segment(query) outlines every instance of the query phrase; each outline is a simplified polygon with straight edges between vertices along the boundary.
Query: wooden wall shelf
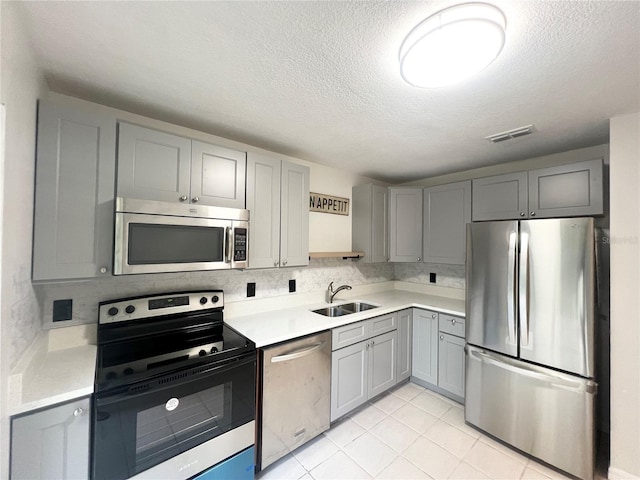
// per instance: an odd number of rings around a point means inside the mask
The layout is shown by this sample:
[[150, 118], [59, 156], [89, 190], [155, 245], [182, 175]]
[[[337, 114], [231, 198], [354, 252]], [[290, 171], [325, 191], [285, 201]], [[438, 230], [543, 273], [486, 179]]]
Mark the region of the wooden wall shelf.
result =
[[352, 259], [356, 259], [364, 257], [364, 252], [309, 252], [309, 259], [316, 258], [333, 258]]

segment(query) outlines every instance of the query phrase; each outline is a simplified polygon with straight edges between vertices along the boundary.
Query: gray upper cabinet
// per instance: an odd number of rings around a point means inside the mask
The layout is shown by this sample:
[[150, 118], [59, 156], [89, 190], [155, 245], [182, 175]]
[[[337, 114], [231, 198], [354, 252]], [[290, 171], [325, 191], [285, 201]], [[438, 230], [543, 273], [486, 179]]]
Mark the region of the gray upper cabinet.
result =
[[426, 188], [424, 190], [424, 221], [423, 248], [424, 262], [464, 265], [465, 261], [466, 233], [466, 224], [471, 221], [471, 181], [465, 181], [450, 184]]
[[510, 174], [482, 178], [473, 180], [473, 221], [531, 218], [543, 218], [599, 215], [603, 214], [603, 159], [596, 159], [587, 161]]
[[113, 248], [116, 124], [115, 117], [46, 102], [39, 102], [35, 197], [33, 260], [33, 281], [41, 281], [90, 278], [111, 273]]
[[422, 258], [422, 231], [423, 219], [422, 212], [423, 202], [422, 198], [423, 188], [391, 187], [389, 191], [389, 198], [390, 262], [420, 262]]
[[603, 163], [601, 159], [540, 169], [529, 172], [529, 218], [546, 218], [553, 217], [603, 215]]
[[90, 402], [88, 397], [19, 417], [12, 419], [11, 444], [10, 478], [14, 480], [57, 479], [75, 479], [89, 479], [90, 412]]
[[352, 250], [357, 251], [362, 251], [365, 255], [362, 261], [366, 263], [378, 263], [387, 262], [389, 258], [388, 245], [389, 232], [388, 223], [388, 188], [371, 184], [366, 184], [353, 187], [352, 192]]
[[250, 152], [247, 159], [247, 207], [250, 211], [251, 230], [249, 236], [249, 268], [265, 268], [283, 266], [308, 266], [309, 244], [309, 214], [308, 210], [309, 192], [309, 168], [304, 166]]
[[472, 217], [473, 221], [509, 219], [516, 219], [527, 216], [528, 207], [527, 178], [527, 171], [476, 179], [472, 180]]
[[176, 135], [122, 122], [120, 122], [118, 133], [118, 175], [117, 196], [171, 202], [198, 203], [206, 205], [234, 208], [245, 208], [245, 193], [246, 153], [205, 143]]

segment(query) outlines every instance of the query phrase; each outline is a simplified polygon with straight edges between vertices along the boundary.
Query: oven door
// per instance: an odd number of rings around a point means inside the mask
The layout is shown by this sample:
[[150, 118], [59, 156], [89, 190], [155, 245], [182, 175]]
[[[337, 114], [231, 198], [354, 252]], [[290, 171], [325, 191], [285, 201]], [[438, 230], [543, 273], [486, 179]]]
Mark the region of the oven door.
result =
[[[254, 351], [239, 360], [235, 359], [218, 366], [202, 366], [138, 383], [109, 392], [100, 392], [94, 395], [93, 414], [93, 447], [92, 478], [110, 480], [126, 479], [213, 439], [231, 432], [228, 438], [233, 439], [233, 430], [255, 420], [255, 387], [256, 355]], [[219, 460], [207, 458], [200, 462], [201, 470], [215, 464]], [[238, 452], [247, 446], [238, 445]]]
[[188, 271], [226, 269], [232, 268], [233, 223], [247, 223], [214, 219], [116, 212], [114, 262], [114, 274], [158, 273]]

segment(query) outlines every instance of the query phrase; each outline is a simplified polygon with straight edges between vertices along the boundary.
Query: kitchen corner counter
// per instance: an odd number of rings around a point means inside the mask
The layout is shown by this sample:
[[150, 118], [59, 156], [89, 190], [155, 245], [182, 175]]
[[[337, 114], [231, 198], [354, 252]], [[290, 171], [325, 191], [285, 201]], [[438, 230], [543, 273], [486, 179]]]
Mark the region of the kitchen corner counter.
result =
[[97, 346], [93, 345], [81, 345], [58, 349], [49, 350], [50, 342], [46, 334], [38, 338], [26, 353], [12, 373], [9, 380], [9, 415], [15, 415], [64, 402], [92, 394], [94, 390], [94, 382]]
[[367, 311], [336, 317], [325, 317], [310, 310], [326, 307], [328, 303], [319, 303], [293, 308], [271, 311], [225, 319], [226, 323], [256, 343], [257, 347], [263, 347], [292, 339], [375, 317], [407, 308], [418, 308], [434, 310], [445, 313], [465, 317], [465, 302], [462, 300], [401, 290], [391, 290], [378, 293], [348, 297], [341, 295], [341, 299], [334, 299], [334, 306], [353, 301], [362, 301], [379, 306]]

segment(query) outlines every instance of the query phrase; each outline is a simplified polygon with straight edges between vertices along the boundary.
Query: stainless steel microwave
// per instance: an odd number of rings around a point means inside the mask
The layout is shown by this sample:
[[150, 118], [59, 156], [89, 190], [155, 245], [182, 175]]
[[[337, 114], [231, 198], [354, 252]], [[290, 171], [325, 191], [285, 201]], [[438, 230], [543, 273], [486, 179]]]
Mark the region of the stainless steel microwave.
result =
[[116, 201], [115, 212], [114, 275], [213, 270], [238, 268], [247, 268], [249, 224], [249, 211], [245, 210], [197, 205], [187, 205], [117, 197]]

